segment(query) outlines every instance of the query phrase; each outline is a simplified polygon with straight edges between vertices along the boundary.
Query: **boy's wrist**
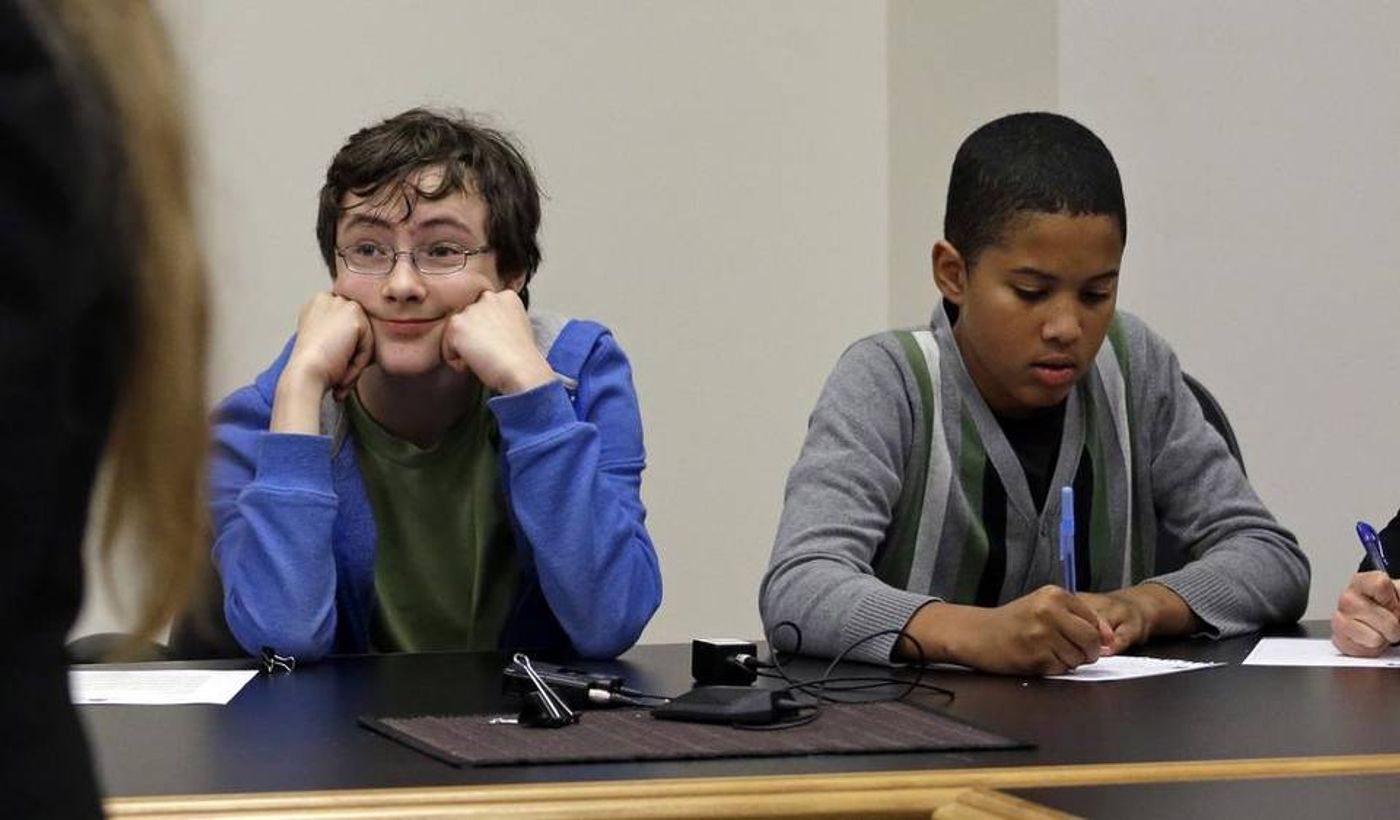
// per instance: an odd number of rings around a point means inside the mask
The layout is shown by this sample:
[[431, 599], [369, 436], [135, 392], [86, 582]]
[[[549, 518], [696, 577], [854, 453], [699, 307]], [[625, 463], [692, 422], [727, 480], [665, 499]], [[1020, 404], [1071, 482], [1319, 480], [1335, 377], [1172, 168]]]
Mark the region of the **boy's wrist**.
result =
[[903, 661], [932, 663], [943, 662], [961, 663], [958, 651], [958, 636], [967, 629], [962, 623], [969, 612], [976, 612], [976, 608], [956, 605], [935, 599], [919, 608], [909, 620], [895, 646], [896, 657]]
[[287, 388], [305, 392], [316, 391], [322, 394], [330, 387], [330, 378], [323, 373], [321, 368], [302, 357], [294, 350], [278, 379], [277, 388], [280, 393], [283, 389], [285, 384]]
[[497, 391], [504, 395], [509, 395], [526, 392], [554, 380], [557, 376], [542, 356], [536, 355], [532, 358], [525, 358], [521, 363], [507, 371], [504, 378]]
[[1122, 600], [1139, 610], [1145, 623], [1145, 634], [1141, 637], [1142, 641], [1157, 637], [1168, 637], [1185, 635], [1195, 631], [1197, 624], [1196, 616], [1182, 598], [1169, 588], [1161, 584], [1153, 582], [1145, 582], [1134, 586], [1114, 591], [1108, 594]]
[[279, 378], [275, 389], [269, 430], [275, 432], [317, 434], [320, 428], [320, 405], [327, 388], [324, 382], [312, 373], [300, 368], [294, 368], [289, 364]]

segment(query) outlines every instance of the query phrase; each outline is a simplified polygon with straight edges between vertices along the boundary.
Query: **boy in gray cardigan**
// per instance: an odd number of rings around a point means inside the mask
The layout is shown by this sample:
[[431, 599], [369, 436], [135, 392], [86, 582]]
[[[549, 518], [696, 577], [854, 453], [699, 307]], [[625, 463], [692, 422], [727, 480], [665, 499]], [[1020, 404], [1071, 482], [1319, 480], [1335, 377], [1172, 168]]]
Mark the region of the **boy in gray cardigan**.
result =
[[[1294, 538], [1264, 509], [1220, 435], [1207, 423], [1168, 345], [1137, 318], [1114, 310], [1127, 221], [1118, 171], [1110, 152], [1090, 130], [1063, 116], [1040, 113], [1001, 117], [969, 135], [953, 162], [943, 239], [932, 248], [933, 275], [943, 299], [927, 329], [885, 333], [858, 341], [841, 356], [813, 412], [803, 450], [789, 477], [781, 523], [759, 600], [765, 626], [777, 646], [810, 653], [883, 663], [924, 659], [1007, 673], [1058, 673], [1156, 637], [1202, 633], [1225, 636], [1299, 618], [1306, 605], [1310, 569]], [[1062, 487], [1074, 488], [1076, 593], [1057, 585], [1063, 569], [1056, 544]]]

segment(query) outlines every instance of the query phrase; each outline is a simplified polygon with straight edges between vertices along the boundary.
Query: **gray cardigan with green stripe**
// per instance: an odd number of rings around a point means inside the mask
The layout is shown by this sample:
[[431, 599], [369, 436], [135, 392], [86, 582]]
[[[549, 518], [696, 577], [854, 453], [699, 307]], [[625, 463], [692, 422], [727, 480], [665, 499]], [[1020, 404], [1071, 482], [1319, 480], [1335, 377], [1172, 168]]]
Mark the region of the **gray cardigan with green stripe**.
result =
[[[1052, 492], [1038, 514], [1021, 464], [965, 367], [941, 306], [925, 331], [881, 333], [853, 344], [836, 365], [811, 416], [806, 441], [789, 477], [778, 535], [759, 596], [764, 625], [778, 646], [792, 648], [793, 632], [773, 628], [786, 620], [800, 627], [803, 652], [831, 657], [871, 634], [903, 627], [918, 608], [932, 600], [1002, 604], [1060, 579], [1058, 552], [1059, 493]], [[1295, 538], [1268, 513], [1184, 383], [1175, 354], [1140, 319], [1119, 311], [1094, 365], [1070, 393], [1052, 488], [1072, 484], [1091, 490], [1077, 517], [1088, 542], [1079, 563], [1081, 589], [1105, 591], [1151, 580], [1175, 590], [1215, 635], [1226, 636], [1298, 619], [1306, 607], [1310, 570]], [[847, 657], [888, 664], [895, 636], [889, 634], [865, 641]]]

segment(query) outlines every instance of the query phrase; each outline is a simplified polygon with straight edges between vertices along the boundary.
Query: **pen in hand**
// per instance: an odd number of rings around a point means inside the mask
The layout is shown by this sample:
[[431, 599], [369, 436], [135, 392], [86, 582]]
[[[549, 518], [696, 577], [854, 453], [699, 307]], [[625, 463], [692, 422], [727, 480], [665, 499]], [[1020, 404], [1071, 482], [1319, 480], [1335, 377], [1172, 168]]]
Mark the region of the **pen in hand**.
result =
[[1356, 525], [1356, 532], [1374, 569], [1384, 572], [1389, 576], [1388, 562], [1382, 545], [1376, 532], [1372, 526], [1364, 521], [1358, 521]]
[[1075, 554], [1074, 492], [1072, 486], [1066, 486], [1061, 489], [1060, 510], [1059, 552], [1062, 567], [1064, 588], [1072, 594], [1077, 593]]
[[[1059, 554], [1063, 576], [1063, 588], [1071, 594], [1078, 594], [1076, 554], [1075, 511], [1074, 491], [1072, 486], [1065, 486], [1061, 489], [1060, 505]], [[1116, 654], [1114, 647], [1114, 630], [1100, 613], [1096, 618], [1099, 631], [1102, 655]]]

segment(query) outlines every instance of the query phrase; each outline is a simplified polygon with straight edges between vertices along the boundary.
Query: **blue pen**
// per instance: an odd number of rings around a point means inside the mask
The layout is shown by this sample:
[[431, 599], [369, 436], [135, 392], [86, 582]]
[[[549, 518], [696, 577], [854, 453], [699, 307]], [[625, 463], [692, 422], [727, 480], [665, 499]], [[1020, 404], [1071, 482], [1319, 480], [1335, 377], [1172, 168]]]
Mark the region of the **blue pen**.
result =
[[1064, 588], [1071, 593], [1077, 592], [1075, 552], [1074, 492], [1072, 486], [1064, 486], [1061, 491], [1059, 544], [1060, 558], [1063, 572]]
[[1389, 575], [1388, 563], [1383, 547], [1374, 528], [1366, 522], [1358, 521], [1356, 525], [1356, 532], [1374, 568]]

